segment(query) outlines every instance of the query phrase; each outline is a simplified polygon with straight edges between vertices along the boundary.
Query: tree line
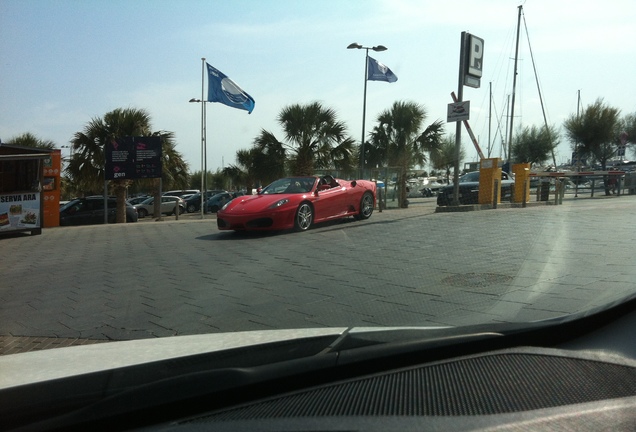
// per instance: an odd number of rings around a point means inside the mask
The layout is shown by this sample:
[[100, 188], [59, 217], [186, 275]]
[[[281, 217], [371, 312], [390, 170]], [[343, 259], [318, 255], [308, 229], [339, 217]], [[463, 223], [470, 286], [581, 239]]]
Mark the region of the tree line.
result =
[[[388, 167], [397, 175], [400, 194], [398, 204], [406, 207], [406, 185], [409, 171], [426, 163], [450, 176], [450, 170], [455, 164], [455, 138], [451, 135], [443, 135], [444, 122], [436, 121], [426, 125], [427, 111], [423, 105], [410, 101], [395, 101], [392, 106], [379, 114], [365, 140], [364, 151], [348, 133], [346, 124], [338, 118], [335, 111], [319, 102], [289, 105], [281, 110], [276, 119], [283, 133], [277, 137], [273, 132], [264, 129], [254, 138], [251, 147], [237, 151], [235, 163], [208, 175], [206, 182], [209, 188], [227, 188], [230, 183], [235, 187], [249, 189], [287, 175], [310, 175], [320, 172], [336, 173], [349, 178], [355, 177], [361, 165], [371, 176]], [[187, 164], [178, 150], [173, 131], [152, 131], [150, 115], [144, 109], [114, 109], [102, 117], [90, 120], [81, 131], [75, 133], [70, 143], [71, 155], [64, 170], [63, 195], [68, 197], [103, 193], [104, 144], [115, 138], [127, 136], [157, 136], [161, 138], [163, 149], [162, 189], [189, 189], [201, 184], [202, 172], [189, 173]], [[622, 117], [619, 110], [599, 99], [578, 114], [572, 114], [562, 125], [577, 157], [599, 165], [605, 170], [609, 161], [618, 156], [620, 150], [636, 142], [636, 112]], [[538, 165], [548, 160], [559, 143], [556, 126], [527, 126], [518, 130], [513, 140], [511, 161]], [[120, 180], [109, 181], [109, 191], [118, 197], [118, 221], [125, 221], [124, 200], [127, 192], [159, 192], [159, 179], [139, 180]], [[53, 142], [40, 139], [28, 132], [8, 140], [11, 144], [52, 149], [56, 147]], [[463, 148], [460, 154], [460, 163], [466, 156]]]

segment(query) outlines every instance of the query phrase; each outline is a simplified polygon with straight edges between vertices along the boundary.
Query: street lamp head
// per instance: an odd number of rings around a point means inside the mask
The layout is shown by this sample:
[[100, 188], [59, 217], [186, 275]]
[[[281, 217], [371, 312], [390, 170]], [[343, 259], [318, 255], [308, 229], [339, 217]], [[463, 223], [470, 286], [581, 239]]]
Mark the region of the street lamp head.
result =
[[378, 52], [382, 51], [386, 51], [388, 48], [382, 45], [379, 45], [372, 48], [374, 52], [375, 51]]
[[360, 49], [363, 47], [359, 44], [354, 42], [354, 43], [349, 44], [347, 47], [347, 49]]
[[197, 102], [201, 102], [201, 100], [199, 99], [193, 98], [189, 100], [190, 103]]

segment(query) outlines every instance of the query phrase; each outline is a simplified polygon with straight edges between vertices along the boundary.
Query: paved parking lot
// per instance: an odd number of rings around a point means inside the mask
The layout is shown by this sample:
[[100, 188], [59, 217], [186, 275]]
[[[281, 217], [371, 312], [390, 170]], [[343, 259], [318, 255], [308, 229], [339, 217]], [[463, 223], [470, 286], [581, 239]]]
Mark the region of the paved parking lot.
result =
[[246, 234], [217, 231], [213, 214], [202, 220], [199, 214], [131, 224], [44, 229], [42, 236], [19, 235], [0, 237], [2, 276], [0, 284], [0, 354], [82, 343], [216, 332], [326, 326], [453, 325], [545, 319], [583, 310], [632, 292], [636, 278], [636, 268], [633, 264], [635, 196], [563, 201], [564, 205], [453, 213], [435, 213], [435, 198], [413, 200], [408, 209], [377, 212], [367, 221], [350, 220], [324, 224], [303, 233]]

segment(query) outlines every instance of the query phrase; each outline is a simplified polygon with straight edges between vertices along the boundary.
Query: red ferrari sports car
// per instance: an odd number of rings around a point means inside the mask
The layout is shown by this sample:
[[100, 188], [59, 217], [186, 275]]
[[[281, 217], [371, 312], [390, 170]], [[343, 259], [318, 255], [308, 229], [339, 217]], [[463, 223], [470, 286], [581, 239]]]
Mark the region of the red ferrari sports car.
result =
[[298, 231], [304, 231], [310, 228], [312, 224], [334, 219], [352, 216], [358, 219], [367, 219], [372, 215], [376, 198], [376, 186], [374, 182], [363, 180], [346, 181], [328, 176], [316, 176], [294, 177], [283, 178], [275, 181], [263, 189], [256, 195], [241, 196], [231, 201], [217, 213], [217, 225], [220, 230], [280, 230], [293, 228]]

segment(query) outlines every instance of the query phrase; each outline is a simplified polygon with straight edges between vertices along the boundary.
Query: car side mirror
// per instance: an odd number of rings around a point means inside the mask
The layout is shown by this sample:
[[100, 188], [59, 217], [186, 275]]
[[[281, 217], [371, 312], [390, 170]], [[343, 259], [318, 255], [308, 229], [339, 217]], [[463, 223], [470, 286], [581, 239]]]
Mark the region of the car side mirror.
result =
[[357, 181], [355, 180], [351, 182], [351, 186], [354, 187], [356, 187], [357, 183]]

